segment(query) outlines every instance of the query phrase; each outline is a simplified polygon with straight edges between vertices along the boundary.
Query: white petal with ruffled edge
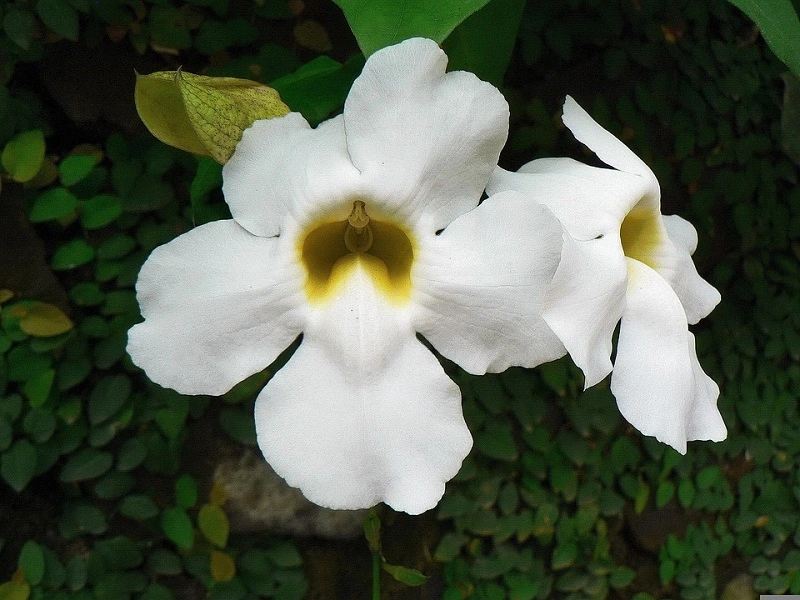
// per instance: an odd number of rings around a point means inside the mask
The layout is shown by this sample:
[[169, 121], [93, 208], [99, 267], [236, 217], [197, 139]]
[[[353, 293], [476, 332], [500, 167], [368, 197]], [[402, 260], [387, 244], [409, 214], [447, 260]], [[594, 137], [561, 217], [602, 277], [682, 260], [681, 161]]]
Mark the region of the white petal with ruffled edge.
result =
[[675, 255], [669, 270], [657, 269], [661, 275], [667, 279], [679, 297], [687, 315], [688, 322], [693, 325], [709, 314], [721, 300], [720, 294], [713, 286], [700, 276], [691, 257], [697, 245], [697, 234], [691, 223], [676, 215], [663, 216], [663, 221], [668, 235], [674, 245]]
[[185, 394], [222, 394], [247, 377], [266, 368], [301, 332], [307, 318], [306, 305], [302, 290], [304, 276], [285, 240], [253, 236], [233, 221], [227, 220], [202, 225], [155, 249], [141, 269], [136, 287], [144, 322], [136, 325], [129, 331], [127, 350], [134, 362], [144, 370], [152, 381]]
[[[697, 378], [696, 369], [688, 349], [693, 346], [684, 311], [679, 299], [666, 281], [650, 267], [632, 259], [627, 259], [629, 280], [611, 383], [611, 389], [624, 418], [644, 434], [653, 436], [682, 453], [686, 452], [687, 441], [693, 439], [724, 439], [724, 425], [721, 433], [717, 425], [722, 422], [715, 404], [709, 401], [710, 388], [706, 380]], [[716, 424], [712, 430], [699, 430], [697, 423]]]
[[332, 508], [349, 509], [368, 507], [382, 501], [397, 509], [414, 515], [434, 507], [444, 492], [445, 482], [454, 476], [471, 447], [471, 437], [462, 416], [460, 390], [446, 375], [434, 356], [416, 338], [405, 311], [389, 306], [376, 291], [369, 275], [359, 267], [351, 273], [341, 293], [314, 316], [296, 353], [266, 386], [256, 402], [256, 426], [259, 446], [273, 469], [315, 503]]
[[489, 198], [478, 207], [453, 221], [440, 235], [421, 240], [423, 247], [412, 274], [415, 295], [413, 301], [418, 306], [414, 319], [415, 327], [440, 353], [471, 373], [500, 372], [513, 365], [531, 367], [564, 356], [565, 348], [540, 316], [543, 299], [560, 259], [562, 228], [549, 210], [514, 192], [506, 192]]
[[432, 40], [414, 38], [374, 53], [353, 85], [344, 107], [344, 115], [348, 146], [353, 163], [364, 176], [366, 196], [379, 199], [379, 204], [405, 222], [416, 223], [425, 214], [426, 221], [424, 228], [436, 231], [476, 206], [507, 137], [508, 125], [508, 106], [500, 91], [468, 72], [445, 72], [447, 57]]
[[545, 205], [553, 212], [573, 238], [584, 241], [615, 232], [618, 237], [620, 224], [633, 206], [638, 203], [649, 188], [647, 181], [638, 176], [610, 169], [593, 167], [568, 158], [538, 159], [523, 166], [519, 172], [509, 172], [499, 168], [495, 169], [487, 186], [487, 193], [491, 195], [506, 190], [516, 190]]
[[545, 299], [542, 317], [561, 340], [575, 363], [584, 372], [585, 388], [591, 387], [606, 377], [611, 371], [612, 336], [622, 314], [627, 283], [627, 269], [619, 238], [612, 234], [586, 241], [576, 241], [566, 233], [561, 260]]
[[658, 182], [651, 169], [629, 148], [619, 139], [595, 121], [571, 96], [567, 96], [563, 106], [562, 121], [578, 140], [590, 149], [606, 164], [623, 172], [639, 175], [648, 181], [650, 194], [658, 201], [660, 190]]
[[696, 384], [695, 395], [695, 402], [692, 406], [692, 411], [688, 421], [688, 427], [687, 434], [688, 440], [700, 440], [723, 441], [727, 436], [727, 429], [717, 406], [717, 400], [719, 396], [719, 387], [702, 369], [697, 356], [694, 335], [689, 331], [689, 354]]
[[[258, 121], [245, 131], [232, 156], [223, 169], [223, 191], [233, 217], [241, 226], [256, 235], [269, 237], [280, 234], [287, 215], [306, 223], [319, 217], [346, 218], [357, 194], [358, 172], [351, 163], [346, 144], [343, 120], [341, 116], [325, 122], [313, 130], [300, 113], [291, 113], [283, 117]], [[332, 209], [340, 211], [334, 214], [330, 213]]]

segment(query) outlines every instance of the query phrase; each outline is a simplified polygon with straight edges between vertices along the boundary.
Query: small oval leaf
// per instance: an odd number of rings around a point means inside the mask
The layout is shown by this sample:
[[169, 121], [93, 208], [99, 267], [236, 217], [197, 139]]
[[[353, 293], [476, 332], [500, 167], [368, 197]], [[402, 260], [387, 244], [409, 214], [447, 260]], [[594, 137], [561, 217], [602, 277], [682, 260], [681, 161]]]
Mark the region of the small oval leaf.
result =
[[230, 528], [229, 521], [227, 515], [219, 506], [212, 504], [204, 504], [200, 509], [198, 515], [198, 525], [200, 530], [208, 540], [218, 547], [223, 548], [226, 546]]
[[12, 179], [18, 182], [25, 182], [31, 180], [39, 171], [44, 160], [45, 148], [44, 136], [41, 130], [33, 130], [20, 133], [8, 142], [4, 148], [0, 160], [4, 169], [8, 172]]
[[213, 550], [210, 559], [210, 570], [212, 578], [217, 582], [221, 582], [230, 581], [236, 575], [236, 565], [232, 558], [227, 554], [217, 550]]
[[29, 335], [37, 337], [50, 337], [59, 335], [71, 330], [74, 326], [73, 323], [65, 313], [59, 308], [51, 304], [40, 302], [34, 302], [26, 308], [26, 314], [19, 320], [20, 328]]
[[191, 520], [183, 509], [178, 507], [174, 507], [164, 510], [161, 516], [161, 522], [162, 528], [166, 535], [180, 548], [188, 550], [194, 545], [194, 529]]

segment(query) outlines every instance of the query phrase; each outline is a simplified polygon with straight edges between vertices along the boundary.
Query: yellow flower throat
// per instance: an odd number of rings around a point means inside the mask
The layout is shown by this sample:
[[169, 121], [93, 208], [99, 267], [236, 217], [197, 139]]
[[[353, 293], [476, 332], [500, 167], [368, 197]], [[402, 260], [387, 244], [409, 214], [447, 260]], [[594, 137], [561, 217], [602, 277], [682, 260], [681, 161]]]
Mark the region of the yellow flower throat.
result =
[[658, 265], [658, 249], [663, 240], [659, 220], [660, 216], [648, 210], [638, 210], [634, 208], [625, 218], [621, 225], [620, 234], [623, 250], [626, 257], [635, 259], [655, 269]]
[[338, 293], [356, 269], [362, 269], [370, 278], [377, 291], [393, 304], [400, 305], [407, 303], [411, 295], [411, 268], [414, 257], [414, 247], [411, 236], [400, 224], [371, 218], [363, 201], [355, 200], [350, 214], [346, 220], [315, 223], [300, 237], [299, 252], [307, 275], [305, 289], [309, 301], [317, 305], [328, 301]]

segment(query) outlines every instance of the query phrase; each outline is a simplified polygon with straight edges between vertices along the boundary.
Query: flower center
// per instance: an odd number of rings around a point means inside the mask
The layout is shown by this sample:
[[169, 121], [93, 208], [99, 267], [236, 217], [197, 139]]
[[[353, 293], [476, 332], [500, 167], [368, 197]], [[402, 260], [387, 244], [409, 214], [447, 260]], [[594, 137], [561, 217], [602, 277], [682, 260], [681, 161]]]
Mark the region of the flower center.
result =
[[632, 258], [653, 268], [657, 267], [657, 249], [662, 241], [662, 232], [659, 221], [659, 216], [648, 210], [639, 210], [635, 208], [626, 216], [621, 225], [620, 233], [623, 250], [626, 257]]
[[394, 304], [406, 304], [411, 297], [411, 268], [414, 256], [412, 240], [409, 234], [400, 224], [371, 218], [363, 201], [356, 200], [347, 220], [317, 223], [308, 228], [300, 238], [299, 253], [307, 275], [305, 290], [310, 302], [317, 304], [324, 303], [336, 294], [355, 270], [360, 268], [370, 277], [377, 290]]

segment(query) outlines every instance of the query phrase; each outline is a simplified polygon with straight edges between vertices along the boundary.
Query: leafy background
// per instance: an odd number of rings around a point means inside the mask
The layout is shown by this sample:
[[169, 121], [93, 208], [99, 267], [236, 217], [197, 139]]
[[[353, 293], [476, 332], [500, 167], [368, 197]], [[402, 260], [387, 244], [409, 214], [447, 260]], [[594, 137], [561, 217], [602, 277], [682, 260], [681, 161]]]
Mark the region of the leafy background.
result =
[[[800, 593], [800, 191], [798, 187], [798, 87], [749, 19], [726, 1], [656, 0], [493, 0], [452, 4], [478, 11], [457, 27], [436, 31], [456, 68], [467, 68], [501, 86], [512, 107], [512, 129], [501, 163], [510, 169], [539, 156], [568, 155], [592, 161], [559, 125], [559, 103], [569, 93], [651, 164], [662, 184], [664, 212], [682, 214], [699, 228], [699, 271], [722, 291], [722, 304], [696, 330], [700, 361], [721, 387], [719, 405], [730, 433], [723, 444], [693, 443], [685, 456], [635, 432], [621, 419], [606, 382], [583, 393], [581, 375], [567, 358], [538, 368], [475, 378], [446, 363], [461, 388], [475, 447], [437, 509], [415, 519], [381, 508], [382, 550], [388, 561], [413, 567], [432, 577], [413, 589], [383, 574], [384, 598], [686, 598], [754, 599], [757, 593]], [[153, 248], [198, 224], [226, 216], [218, 164], [166, 147], [144, 131], [133, 106], [133, 73], [184, 68], [190, 72], [251, 78], [274, 86], [288, 105], [316, 123], [339, 110], [366, 53], [386, 43], [385, 14], [369, 15], [355, 1], [295, 0], [10, 0], [0, 4], [0, 143], [3, 171], [0, 218], [0, 599], [54, 598], [125, 599], [363, 598], [371, 591], [370, 551], [364, 538], [341, 541], [231, 531], [225, 492], [191, 456], [216, 435], [253, 446], [253, 399], [269, 370], [222, 398], [184, 397], [150, 384], [125, 355], [126, 330], [140, 318], [133, 289], [139, 267]], [[362, 28], [385, 36], [371, 41]]]

